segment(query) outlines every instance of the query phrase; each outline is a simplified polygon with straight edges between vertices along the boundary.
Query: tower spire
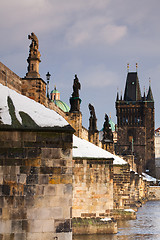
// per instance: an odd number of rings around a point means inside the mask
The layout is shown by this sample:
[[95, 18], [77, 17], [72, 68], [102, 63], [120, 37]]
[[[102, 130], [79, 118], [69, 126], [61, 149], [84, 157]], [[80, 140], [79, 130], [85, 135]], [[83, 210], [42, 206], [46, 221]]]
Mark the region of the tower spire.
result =
[[149, 88], [147, 96], [147, 101], [154, 101], [152, 92], [151, 87], [151, 79], [149, 77]]
[[145, 90], [145, 85], [144, 88], [144, 93], [143, 100], [146, 101], [146, 97]]
[[119, 101], [119, 96], [118, 87], [117, 89], [117, 94], [116, 101]]
[[122, 101], [122, 89], [121, 92], [121, 96], [120, 100]]

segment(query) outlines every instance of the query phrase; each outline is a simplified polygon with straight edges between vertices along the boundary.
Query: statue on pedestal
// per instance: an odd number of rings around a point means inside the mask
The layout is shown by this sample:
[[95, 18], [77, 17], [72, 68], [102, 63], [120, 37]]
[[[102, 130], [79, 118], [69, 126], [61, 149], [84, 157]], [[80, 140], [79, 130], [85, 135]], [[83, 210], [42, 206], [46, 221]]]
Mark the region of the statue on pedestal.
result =
[[105, 114], [105, 121], [103, 127], [103, 141], [108, 140], [113, 141], [113, 134], [111, 129], [111, 125], [110, 125], [108, 116], [109, 115]]
[[70, 112], [80, 112], [80, 107], [81, 99], [79, 97], [79, 90], [81, 89], [81, 85], [77, 76], [76, 74], [75, 77], [73, 85], [73, 90], [72, 97], [70, 99], [71, 109], [70, 107]]
[[28, 34], [28, 39], [31, 40], [31, 43], [29, 47], [29, 56], [27, 60], [28, 64], [28, 71], [26, 75], [26, 78], [40, 78], [39, 69], [39, 63], [41, 62], [40, 57], [41, 56], [39, 50], [38, 51], [39, 46], [39, 42], [37, 36], [32, 32], [29, 36]]

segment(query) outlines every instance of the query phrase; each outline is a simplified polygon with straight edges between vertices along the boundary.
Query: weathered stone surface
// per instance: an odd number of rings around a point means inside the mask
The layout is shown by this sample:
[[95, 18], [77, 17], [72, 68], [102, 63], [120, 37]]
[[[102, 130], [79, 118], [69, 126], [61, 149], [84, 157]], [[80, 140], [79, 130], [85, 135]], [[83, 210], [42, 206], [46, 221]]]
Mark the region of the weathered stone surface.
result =
[[[73, 217], [78, 217], [82, 218], [89, 217], [89, 218], [103, 216], [110, 216], [110, 212], [113, 208], [113, 165], [109, 165], [113, 162], [110, 160], [106, 160], [82, 159], [73, 160], [73, 212], [72, 210]], [[106, 210], [109, 210], [108, 214], [106, 214]]]

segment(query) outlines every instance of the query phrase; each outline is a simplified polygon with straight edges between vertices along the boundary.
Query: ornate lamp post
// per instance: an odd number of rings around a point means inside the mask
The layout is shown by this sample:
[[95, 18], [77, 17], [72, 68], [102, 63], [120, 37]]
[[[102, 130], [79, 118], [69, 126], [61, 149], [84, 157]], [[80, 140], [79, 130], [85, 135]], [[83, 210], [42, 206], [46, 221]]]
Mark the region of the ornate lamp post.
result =
[[48, 71], [46, 75], [47, 85], [47, 97], [49, 100], [49, 83], [51, 74], [50, 74]]

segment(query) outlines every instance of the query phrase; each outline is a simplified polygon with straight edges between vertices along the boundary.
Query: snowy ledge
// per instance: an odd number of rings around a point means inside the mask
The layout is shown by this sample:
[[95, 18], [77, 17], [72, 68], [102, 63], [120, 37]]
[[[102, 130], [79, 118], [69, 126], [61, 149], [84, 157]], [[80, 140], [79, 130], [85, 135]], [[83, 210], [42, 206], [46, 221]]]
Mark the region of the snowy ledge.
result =
[[43, 105], [27, 97], [20, 94], [15, 91], [10, 89], [7, 87], [0, 84], [0, 126], [3, 130], [7, 129], [11, 130], [12, 129], [31, 129], [35, 130], [44, 128], [44, 132], [46, 130], [57, 130], [55, 131], [60, 130], [74, 131], [73, 129], [63, 117], [58, 114], [53, 110], [51, 110]]
[[104, 222], [108, 221], [111, 221], [112, 219], [108, 217], [106, 217], [99, 220]]
[[124, 165], [128, 164], [127, 162], [118, 156], [115, 155], [91, 143], [86, 140], [78, 138], [77, 136], [73, 135], [73, 157], [74, 159], [78, 158], [85, 159], [85, 158], [90, 159], [96, 160], [96, 159], [100, 160], [104, 160], [104, 159], [108, 160], [113, 160], [113, 164], [116, 165]]
[[129, 212], [136, 212], [132, 209], [124, 209], [124, 211]]

